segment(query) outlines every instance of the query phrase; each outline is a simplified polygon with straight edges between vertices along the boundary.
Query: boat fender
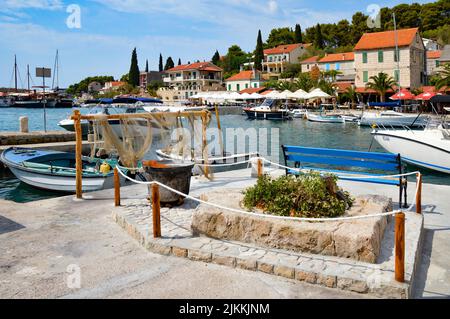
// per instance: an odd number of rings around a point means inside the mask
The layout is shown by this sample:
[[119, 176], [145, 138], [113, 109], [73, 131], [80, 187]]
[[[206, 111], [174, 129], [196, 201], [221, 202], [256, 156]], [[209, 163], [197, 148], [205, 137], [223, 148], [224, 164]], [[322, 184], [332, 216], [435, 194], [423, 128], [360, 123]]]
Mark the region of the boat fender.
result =
[[103, 163], [100, 167], [100, 172], [105, 175], [109, 173], [111, 171], [111, 167], [107, 162], [103, 162]]

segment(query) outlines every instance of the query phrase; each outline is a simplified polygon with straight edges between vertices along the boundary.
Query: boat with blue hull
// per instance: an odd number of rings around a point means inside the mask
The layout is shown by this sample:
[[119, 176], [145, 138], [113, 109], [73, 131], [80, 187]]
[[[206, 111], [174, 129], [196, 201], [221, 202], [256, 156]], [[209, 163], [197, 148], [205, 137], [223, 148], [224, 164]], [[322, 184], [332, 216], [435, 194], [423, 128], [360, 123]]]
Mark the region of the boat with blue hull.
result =
[[[42, 150], [22, 148], [9, 148], [2, 153], [0, 157], [0, 161], [11, 170], [16, 177], [24, 183], [37, 188], [51, 191], [69, 193], [75, 193], [76, 189], [76, 162], [74, 153], [60, 152], [48, 150]], [[116, 160], [106, 160], [86, 157], [82, 157], [82, 164], [83, 192], [95, 191], [114, 187], [114, 180], [113, 167], [118, 164]]]

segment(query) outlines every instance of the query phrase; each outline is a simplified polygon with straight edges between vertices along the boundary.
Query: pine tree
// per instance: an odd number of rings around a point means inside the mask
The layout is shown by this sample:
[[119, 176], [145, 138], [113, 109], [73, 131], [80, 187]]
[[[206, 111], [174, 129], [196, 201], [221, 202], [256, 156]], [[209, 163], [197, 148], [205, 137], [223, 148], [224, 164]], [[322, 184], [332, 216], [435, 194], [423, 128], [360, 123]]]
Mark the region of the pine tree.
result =
[[220, 55], [217, 49], [216, 51], [213, 57], [212, 56], [212, 61], [211, 61], [214, 65], [218, 65], [218, 64], [220, 60]]
[[174, 62], [172, 58], [170, 57], [169, 56], [166, 62], [166, 66], [165, 64], [164, 70], [166, 71], [172, 68], [174, 68], [175, 64], [174, 66]]
[[295, 31], [295, 42], [298, 43], [303, 43], [302, 34], [302, 32], [300, 24], [296, 24]]
[[160, 54], [159, 61], [159, 72], [163, 72], [164, 68], [163, 70], [163, 59], [162, 54]]
[[314, 43], [316, 48], [321, 49], [325, 48], [324, 47], [324, 41], [321, 29], [321, 25], [317, 23], [315, 35], [315, 39]]
[[146, 61], [146, 65], [145, 72], [148, 73], [149, 72], [148, 59]]
[[264, 58], [264, 51], [262, 37], [261, 30], [259, 30], [257, 39], [257, 43], [255, 51], [254, 66], [256, 71], [257, 70], [262, 71], [262, 62]]
[[179, 58], [178, 62], [178, 66], [182, 65], [181, 59]]
[[137, 55], [136, 48], [134, 48], [132, 54], [131, 62], [128, 80], [129, 84], [135, 87], [139, 85], [140, 71], [139, 71]]

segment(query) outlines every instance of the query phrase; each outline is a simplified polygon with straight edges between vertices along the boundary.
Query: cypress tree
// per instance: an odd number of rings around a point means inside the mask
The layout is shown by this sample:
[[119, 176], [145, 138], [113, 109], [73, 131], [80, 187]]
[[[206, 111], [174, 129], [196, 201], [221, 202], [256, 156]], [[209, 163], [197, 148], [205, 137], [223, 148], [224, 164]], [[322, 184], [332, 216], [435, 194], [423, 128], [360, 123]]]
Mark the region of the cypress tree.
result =
[[148, 59], [146, 61], [146, 65], [145, 72], [148, 73], [149, 72]]
[[132, 54], [131, 62], [128, 80], [130, 85], [134, 86], [134, 87], [138, 86], [140, 81], [139, 82], [140, 73], [138, 65], [138, 62], [136, 48], [134, 48]]
[[159, 61], [159, 72], [163, 72], [164, 68], [163, 70], [163, 59], [162, 54], [160, 54]]
[[175, 64], [174, 66], [174, 62], [172, 58], [170, 57], [169, 56], [166, 62], [166, 66], [165, 64], [164, 70], [168, 70], [172, 68], [174, 68]]
[[179, 58], [178, 62], [178, 66], [182, 65], [181, 59]]
[[258, 34], [256, 47], [255, 51], [254, 66], [256, 70], [262, 71], [262, 62], [264, 58], [264, 51], [262, 37], [261, 31], [259, 30]]
[[295, 43], [303, 43], [302, 34], [302, 32], [300, 24], [296, 24], [295, 31]]
[[324, 47], [324, 42], [320, 24], [317, 24], [316, 28], [315, 41], [314, 43], [316, 48], [321, 49], [325, 48]]
[[214, 65], [218, 65], [218, 64], [220, 60], [220, 55], [217, 49], [216, 51], [213, 57], [212, 56], [212, 61], [211, 61]]

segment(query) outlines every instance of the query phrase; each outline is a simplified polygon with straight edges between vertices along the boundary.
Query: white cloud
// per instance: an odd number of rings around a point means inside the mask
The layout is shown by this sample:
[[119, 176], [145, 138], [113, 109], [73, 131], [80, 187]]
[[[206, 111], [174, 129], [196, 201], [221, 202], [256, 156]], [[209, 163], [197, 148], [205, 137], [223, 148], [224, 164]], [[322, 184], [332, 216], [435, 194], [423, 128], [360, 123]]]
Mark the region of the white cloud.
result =
[[8, 9], [33, 9], [54, 10], [58, 10], [62, 8], [63, 4], [61, 0], [0, 0], [0, 7]]
[[276, 1], [272, 0], [268, 2], [268, 8], [269, 12], [274, 13], [276, 13], [278, 10], [278, 3]]

